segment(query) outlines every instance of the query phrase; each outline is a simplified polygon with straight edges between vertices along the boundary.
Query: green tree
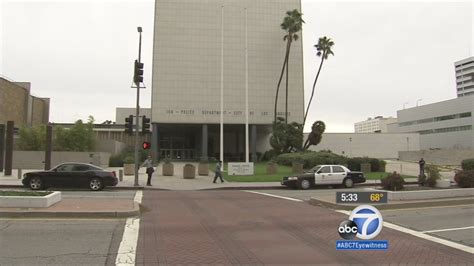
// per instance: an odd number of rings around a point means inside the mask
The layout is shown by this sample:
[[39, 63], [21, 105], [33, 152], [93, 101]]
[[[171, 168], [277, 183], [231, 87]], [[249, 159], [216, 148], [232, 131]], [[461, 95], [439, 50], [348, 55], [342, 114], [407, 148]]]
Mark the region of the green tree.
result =
[[286, 33], [283, 39], [286, 43], [285, 57], [277, 87], [275, 99], [274, 114], [274, 123], [277, 122], [277, 111], [278, 99], [279, 91], [282, 79], [286, 68], [286, 86], [285, 119], [285, 123], [288, 124], [288, 88], [289, 58], [291, 46], [292, 42], [298, 40], [299, 37], [297, 33], [302, 30], [302, 25], [304, 22], [302, 18], [302, 14], [296, 8], [292, 11], [287, 11], [283, 21], [280, 26]]
[[42, 126], [38, 126], [27, 128], [29, 127], [23, 127], [19, 130], [18, 149], [26, 151], [40, 151], [45, 150], [46, 140], [46, 128], [43, 124]]
[[276, 122], [274, 122], [273, 127], [273, 132], [270, 138], [270, 143], [274, 151], [278, 154], [296, 151], [300, 151], [302, 149], [303, 137], [302, 129], [302, 125], [295, 122], [289, 123], [291, 124], [286, 124], [283, 118], [278, 117]]
[[330, 39], [325, 36], [320, 38], [319, 37], [318, 44], [314, 45], [314, 46], [317, 50], [317, 56], [321, 57], [321, 59], [319, 67], [313, 84], [312, 91], [304, 116], [303, 122], [303, 126], [305, 125], [306, 119], [311, 105], [315, 90], [315, 87], [319, 77], [324, 61], [328, 59], [329, 55], [334, 55], [333, 51], [331, 50], [334, 45], [334, 42]]
[[94, 120], [92, 116], [89, 116], [88, 123], [84, 124], [82, 120], [77, 120], [73, 126], [69, 129], [65, 129], [61, 127], [55, 127], [55, 134], [56, 136], [54, 149], [62, 151], [78, 151], [82, 152], [87, 151], [94, 151], [95, 141], [94, 137], [93, 126]]

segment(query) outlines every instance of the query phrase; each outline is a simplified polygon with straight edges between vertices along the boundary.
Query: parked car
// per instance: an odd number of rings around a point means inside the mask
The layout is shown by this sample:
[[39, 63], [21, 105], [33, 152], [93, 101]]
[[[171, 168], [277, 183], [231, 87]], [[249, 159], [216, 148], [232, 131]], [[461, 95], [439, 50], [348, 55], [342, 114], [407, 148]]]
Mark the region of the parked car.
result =
[[347, 188], [353, 187], [354, 183], [364, 183], [366, 180], [363, 173], [361, 172], [350, 171], [349, 169], [344, 166], [340, 165], [319, 165], [302, 174], [298, 175], [283, 177], [281, 184], [290, 187], [304, 189], [308, 189], [315, 185], [343, 185]]
[[118, 180], [114, 171], [107, 171], [94, 165], [82, 163], [63, 163], [51, 169], [52, 170], [25, 173], [23, 176], [22, 182], [24, 186], [36, 190], [45, 189], [49, 187], [61, 187], [65, 186], [72, 187], [87, 187], [94, 191], [98, 191], [107, 186], [117, 186]]

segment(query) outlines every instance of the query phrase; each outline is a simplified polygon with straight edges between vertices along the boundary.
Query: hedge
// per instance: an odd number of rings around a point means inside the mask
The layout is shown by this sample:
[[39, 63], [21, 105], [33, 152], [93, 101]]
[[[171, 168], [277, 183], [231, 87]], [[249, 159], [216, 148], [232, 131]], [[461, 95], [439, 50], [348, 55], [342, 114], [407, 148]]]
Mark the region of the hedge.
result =
[[474, 170], [474, 158], [472, 159], [466, 159], [462, 161], [461, 165], [463, 170]]
[[329, 151], [321, 151], [317, 152], [311, 151], [307, 151], [305, 152], [290, 153], [282, 154], [278, 155], [275, 159], [276, 163], [283, 165], [291, 166], [293, 162], [297, 161], [304, 163], [304, 168], [309, 169], [317, 165], [322, 165], [326, 164], [335, 165], [343, 165], [347, 166], [350, 170], [355, 171], [360, 171], [360, 163], [369, 163], [371, 166], [371, 171], [374, 172], [385, 171], [385, 161], [374, 158], [365, 157], [353, 158], [349, 158], [339, 155], [333, 153]]
[[454, 179], [458, 184], [459, 187], [464, 188], [470, 188], [474, 187], [474, 170], [463, 170], [458, 172], [457, 172]]

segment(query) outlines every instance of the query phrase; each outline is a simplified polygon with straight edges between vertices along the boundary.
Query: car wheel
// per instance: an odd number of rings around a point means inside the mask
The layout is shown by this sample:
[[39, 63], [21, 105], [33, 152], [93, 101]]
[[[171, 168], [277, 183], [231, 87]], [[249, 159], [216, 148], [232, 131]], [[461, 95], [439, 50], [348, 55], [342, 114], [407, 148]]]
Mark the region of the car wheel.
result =
[[352, 188], [353, 186], [353, 180], [351, 178], [347, 178], [345, 179], [344, 179], [343, 183], [344, 187], [348, 188]]
[[92, 191], [99, 191], [103, 189], [103, 183], [101, 179], [96, 177], [95, 177], [91, 179], [90, 178], [89, 187]]
[[310, 188], [311, 186], [311, 184], [309, 180], [304, 179], [300, 181], [299, 184], [300, 189], [301, 189], [305, 190]]
[[29, 181], [29, 187], [33, 190], [39, 190], [43, 188], [43, 182], [41, 178], [39, 177], [31, 177]]

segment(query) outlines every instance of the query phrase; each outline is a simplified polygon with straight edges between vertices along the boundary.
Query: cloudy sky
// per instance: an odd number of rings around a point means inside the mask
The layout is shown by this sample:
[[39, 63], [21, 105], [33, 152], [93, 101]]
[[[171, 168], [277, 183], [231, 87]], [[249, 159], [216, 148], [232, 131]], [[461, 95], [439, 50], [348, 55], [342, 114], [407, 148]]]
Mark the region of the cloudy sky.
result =
[[[319, 60], [315, 54], [313, 46], [321, 36], [327, 36], [335, 40], [334, 55], [326, 62], [318, 84], [316, 97], [308, 121], [321, 120], [326, 122], [328, 132], [353, 132], [353, 123], [376, 115], [393, 116], [406, 103], [407, 108], [415, 106], [417, 99], [421, 105], [449, 99], [456, 97], [454, 68], [454, 62], [473, 55], [474, 47], [473, 19], [474, 15], [473, 1], [335, 1], [301, 0], [305, 23], [303, 30], [305, 81], [305, 93], [309, 95]], [[136, 58], [138, 38], [136, 26], [141, 25], [143, 29], [143, 55], [145, 66], [145, 83], [148, 88], [141, 91], [141, 107], [150, 107], [151, 83], [151, 63], [154, 5], [154, 0], [126, 1], [98, 0], [52, 1], [30, 0], [0, 0], [0, 75], [15, 81], [28, 81], [32, 83], [32, 95], [52, 98], [50, 120], [54, 122], [69, 122], [92, 115], [100, 122], [115, 119], [115, 107], [134, 107], [135, 95], [131, 88], [132, 62]]]

